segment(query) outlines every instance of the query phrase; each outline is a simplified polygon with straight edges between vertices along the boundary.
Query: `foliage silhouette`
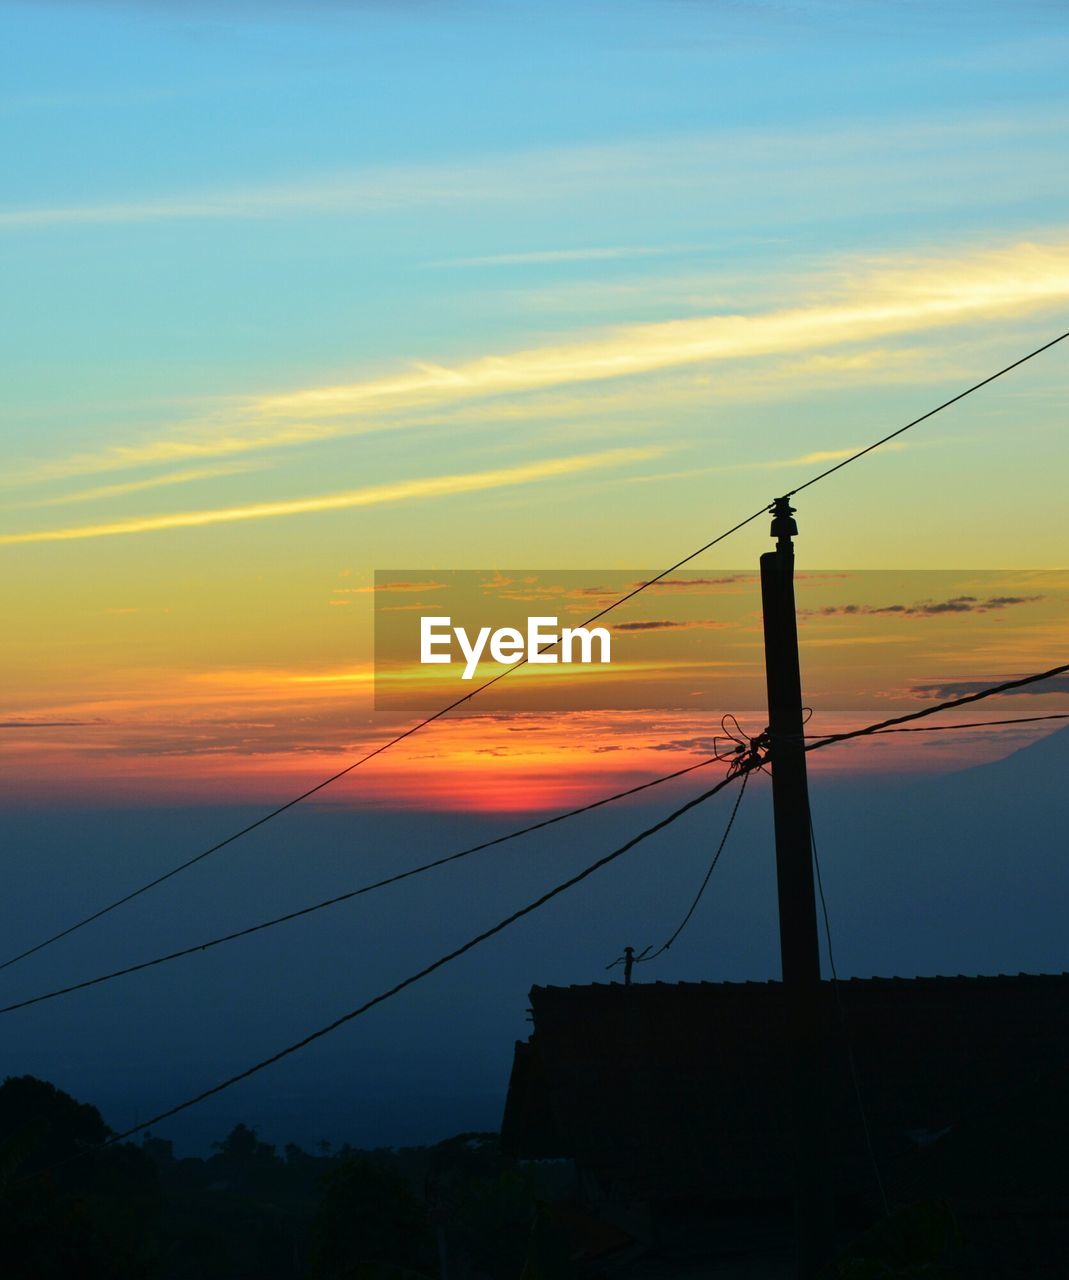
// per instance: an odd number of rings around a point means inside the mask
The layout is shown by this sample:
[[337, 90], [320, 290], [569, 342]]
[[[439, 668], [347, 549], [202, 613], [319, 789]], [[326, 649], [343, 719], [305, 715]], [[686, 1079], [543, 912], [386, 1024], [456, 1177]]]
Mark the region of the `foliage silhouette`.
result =
[[66, 1280], [74, 1274], [85, 1280], [144, 1280], [159, 1275], [156, 1229], [160, 1208], [160, 1194], [152, 1163], [140, 1149], [128, 1144], [91, 1151], [112, 1134], [97, 1109], [32, 1076], [8, 1078], [0, 1088], [0, 1255], [7, 1273], [27, 1280]]

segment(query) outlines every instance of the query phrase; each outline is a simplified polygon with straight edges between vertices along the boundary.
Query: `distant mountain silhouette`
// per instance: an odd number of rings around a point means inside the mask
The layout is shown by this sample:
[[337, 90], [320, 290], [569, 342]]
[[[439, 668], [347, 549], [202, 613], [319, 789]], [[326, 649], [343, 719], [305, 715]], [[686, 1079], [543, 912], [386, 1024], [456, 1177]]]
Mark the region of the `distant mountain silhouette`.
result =
[[[857, 928], [859, 952], [874, 949], [901, 957], [895, 962], [906, 973], [1054, 971], [1069, 969], [1069, 949], [1061, 922], [1069, 902], [1069, 849], [1067, 845], [1067, 783], [1069, 779], [1069, 728], [1061, 728], [997, 761], [949, 774], [941, 773], [887, 786], [845, 780], [813, 789], [820, 854], [828, 866], [829, 894], [838, 901], [840, 928]], [[869, 972], [888, 971], [888, 959], [873, 960]]]
[[1064, 787], [1069, 779], [1069, 724], [1022, 748], [999, 760], [963, 771], [958, 777], [969, 777], [985, 785], [1005, 786], [1026, 784], [1033, 787]]

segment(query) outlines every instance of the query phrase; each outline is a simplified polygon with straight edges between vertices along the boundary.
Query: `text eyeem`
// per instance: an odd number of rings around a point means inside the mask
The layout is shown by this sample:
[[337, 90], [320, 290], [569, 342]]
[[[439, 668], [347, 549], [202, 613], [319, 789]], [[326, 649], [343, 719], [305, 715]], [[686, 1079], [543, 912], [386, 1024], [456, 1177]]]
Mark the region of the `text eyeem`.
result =
[[[483, 626], [472, 638], [464, 627], [453, 627], [450, 616], [420, 618], [420, 663], [450, 663], [453, 659], [453, 642], [454, 636], [466, 664], [462, 677], [466, 681], [472, 678], [484, 653], [488, 648], [490, 659], [501, 664], [512, 664], [524, 657], [530, 664], [592, 663], [595, 639], [598, 643], [600, 663], [610, 663], [610, 634], [606, 628], [566, 627], [557, 633], [558, 620], [555, 616], [528, 617], [526, 634], [515, 628], [505, 627], [494, 630]], [[577, 646], [580, 655], [577, 660], [573, 655]]]

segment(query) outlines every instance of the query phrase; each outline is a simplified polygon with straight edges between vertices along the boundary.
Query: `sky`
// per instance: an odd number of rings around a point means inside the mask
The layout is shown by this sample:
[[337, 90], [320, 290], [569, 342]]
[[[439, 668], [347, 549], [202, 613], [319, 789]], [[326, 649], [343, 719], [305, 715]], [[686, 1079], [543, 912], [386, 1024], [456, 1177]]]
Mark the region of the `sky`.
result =
[[[13, 922], [30, 937], [60, 922], [61, 906], [104, 901], [177, 842], [283, 802], [432, 711], [460, 686], [411, 670], [379, 699], [374, 582], [435, 583], [462, 569], [489, 583], [562, 573], [580, 594], [652, 576], [784, 492], [1069, 329], [1067, 12], [1061, 4], [662, 0], [562, 3], [194, 2], [0, 2], [0, 315], [6, 355], [0, 404], [1, 807], [31, 857], [25, 886], [48, 899]], [[816, 724], [830, 731], [920, 706], [954, 683], [994, 681], [1064, 662], [1067, 342], [798, 496], [802, 668]], [[771, 546], [763, 517], [685, 567], [690, 586], [649, 590], [612, 616], [629, 661], [611, 677], [517, 685], [515, 700], [468, 707], [322, 793], [320, 811], [409, 823], [406, 849], [443, 822], [548, 811], [700, 758], [728, 712], [756, 731], [763, 723], [756, 559]], [[1046, 723], [983, 736], [931, 735], [921, 772], [985, 765], [1053, 731]], [[881, 742], [821, 763], [831, 781], [916, 775], [916, 744]], [[57, 854], [59, 811], [94, 816], [84, 858]], [[1037, 714], [1068, 710], [1064, 688], [1017, 700]]]

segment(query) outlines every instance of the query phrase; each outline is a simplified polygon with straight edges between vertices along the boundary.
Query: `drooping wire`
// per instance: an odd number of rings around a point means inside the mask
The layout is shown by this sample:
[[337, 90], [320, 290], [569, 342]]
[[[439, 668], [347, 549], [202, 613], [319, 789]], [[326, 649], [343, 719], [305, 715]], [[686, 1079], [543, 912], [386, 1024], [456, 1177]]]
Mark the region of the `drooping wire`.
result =
[[231, 933], [1, 1007], [0, 1015], [69, 994], [175, 960], [201, 952], [342, 903], [524, 836], [687, 775], [717, 762], [716, 757], [709, 757], [696, 763], [554, 816], [344, 893], [309, 905]]
[[1019, 688], [1027, 686], [1069, 672], [1069, 664], [1063, 664], [1045, 671], [982, 689], [956, 699], [951, 699], [917, 711], [888, 719], [859, 729], [828, 735], [805, 746], [806, 751], [818, 750], [835, 743], [884, 732], [896, 726]]
[[[674, 779], [718, 761], [738, 767], [746, 750], [760, 754], [769, 743], [768, 731], [747, 740], [739, 727], [739, 737], [731, 737], [738, 749], [728, 755], [717, 755], [634, 787], [440, 859], [434, 860], [388, 878], [232, 933], [0, 1008], [1, 1014], [64, 995], [201, 951], [295, 919], [459, 859]], [[939, 704], [908, 715], [837, 735], [819, 737], [805, 746], [807, 751], [856, 737], [895, 732], [949, 731], [986, 725], [1066, 718], [1062, 716], [1042, 716], [905, 729], [897, 727], [902, 721], [925, 717], [937, 712], [1056, 676], [1069, 670], [1067, 664], [1041, 673], [979, 691], [960, 699]], [[757, 767], [764, 769], [764, 759], [759, 759]]]
[[745, 750], [749, 743], [749, 737], [743, 730], [736, 716], [732, 713], [726, 713], [721, 718], [721, 729], [726, 737]]
[[[527, 663], [526, 653], [514, 663], [467, 693], [360, 757], [332, 775], [215, 844], [31, 947], [0, 963], [2, 970], [55, 943], [183, 872], [311, 797], [451, 712]], [[917, 425], [1056, 345], [1069, 336], [1067, 331], [898, 429], [808, 480], [784, 496], [791, 497], [854, 462]], [[588, 618], [581, 626], [587, 627], [748, 525], [773, 508], [766, 504], [645, 582], [641, 583]], [[555, 640], [537, 650], [539, 655], [554, 647]]]
[[[506, 929], [624, 855], [640, 843], [671, 825], [684, 815], [713, 797], [736, 780], [736, 774], [726, 776], [713, 786], [693, 797], [654, 824], [482, 932], [396, 984], [293, 1043], [209, 1088], [110, 1138], [106, 1142], [87, 1148], [64, 1161], [64, 1165], [126, 1140], [138, 1133], [159, 1124], [296, 1053], [407, 989]], [[33, 1174], [28, 1179], [52, 1172], [59, 1164]]]
[[[1010, 725], [1069, 719], [1069, 713], [1053, 714], [989, 720], [977, 722], [967, 722], [945, 725], [885, 728], [873, 731], [874, 734], [942, 732], [986, 727]], [[806, 735], [807, 740], [819, 740], [827, 735]]]
[[[528, 656], [524, 655], [514, 663], [460, 697], [365, 754], [324, 780], [208, 848], [47, 938], [0, 963], [0, 971], [32, 955], [88, 925], [195, 865], [321, 791], [451, 712], [529, 662]], [[579, 625], [587, 627], [763, 515], [767, 509], [763, 507], [724, 532], [603, 608]], [[541, 654], [554, 647], [558, 639], [541, 646], [537, 652]]]
[[[114, 1136], [100, 1146], [110, 1146], [158, 1124], [293, 1054], [433, 973], [572, 887], [621, 856], [643, 840], [668, 826], [684, 814], [725, 788], [739, 775], [730, 773], [713, 787], [693, 798], [656, 824], [484, 932], [389, 989], [293, 1044], [214, 1086], [134, 1127]], [[978, 700], [1062, 674], [1069, 670], [1069, 663], [1047, 671], [979, 691], [960, 699], [952, 700], [900, 717], [834, 736], [807, 746], [806, 751], [874, 733], [902, 721], [925, 717], [964, 703]], [[80, 1158], [102, 1147], [88, 1148], [72, 1159]]]
[[651, 952], [649, 947], [642, 953], [634, 957], [634, 963], [653, 961], [670, 949], [687, 925], [694, 914], [711, 879], [725, 847], [745, 792], [750, 773], [755, 765], [740, 771], [742, 775], [742, 782], [721, 839], [698, 890], [690, 906], [679, 925], [667, 940], [656, 950]]
[[868, 1154], [885, 1217], [890, 1217], [890, 1207], [874, 1144], [859, 1077], [845, 1010], [841, 997], [840, 984], [835, 963], [829, 914], [825, 896], [811, 810], [809, 811], [809, 823], [812, 855], [818, 893], [823, 919], [832, 985], [847, 1055], [848, 1064], [861, 1121]]
[[910, 429], [982, 388], [1065, 340], [1069, 335], [1067, 331], [956, 395], [903, 426], [823, 471], [787, 493], [785, 497], [791, 497], [824, 479], [899, 436]]

